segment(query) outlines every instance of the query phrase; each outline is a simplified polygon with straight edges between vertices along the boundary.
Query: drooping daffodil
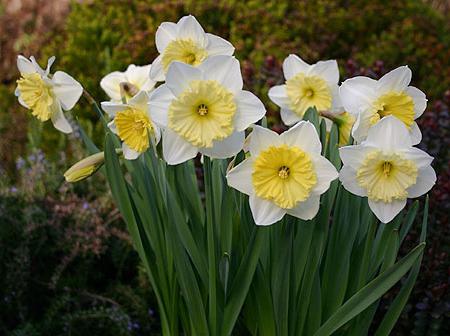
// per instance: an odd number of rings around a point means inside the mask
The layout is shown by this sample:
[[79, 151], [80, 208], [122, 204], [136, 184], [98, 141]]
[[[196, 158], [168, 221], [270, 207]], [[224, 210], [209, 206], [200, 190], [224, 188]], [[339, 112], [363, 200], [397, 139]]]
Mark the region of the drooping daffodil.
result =
[[154, 121], [164, 128], [162, 146], [164, 159], [171, 165], [179, 164], [195, 157], [199, 152], [212, 158], [226, 158], [234, 156], [242, 149], [245, 135], [245, 128], [261, 119], [265, 113], [265, 108], [261, 101], [251, 92], [243, 90], [243, 82], [238, 60], [231, 56], [212, 56], [197, 67], [175, 61], [170, 67], [166, 77], [166, 82], [153, 91], [150, 97], [150, 110], [153, 114]]
[[234, 52], [234, 48], [231, 43], [220, 37], [209, 33], [206, 33], [194, 16], [189, 15], [181, 18], [177, 23], [167, 22], [163, 22], [156, 31], [156, 45], [157, 49], [160, 54], [154, 61], [150, 73], [150, 77], [155, 81], [164, 81], [170, 64], [174, 61], [182, 62], [194, 66], [200, 65], [207, 57], [217, 55], [226, 55], [231, 56]]
[[280, 135], [268, 129], [256, 125], [251, 134], [249, 146], [250, 157], [246, 159], [228, 172], [227, 177], [228, 184], [232, 187], [249, 196], [249, 201], [254, 220], [257, 225], [270, 225], [280, 220], [287, 214], [306, 220], [314, 218], [319, 210], [320, 200], [320, 195], [327, 191], [331, 182], [339, 176], [336, 169], [328, 160], [321, 155], [322, 146], [315, 127], [309, 121], [301, 121], [296, 125]]
[[358, 145], [344, 147], [340, 148], [340, 156], [344, 165], [340, 172], [340, 179], [344, 187], [350, 192], [356, 195], [368, 198], [368, 203], [372, 211], [381, 222], [388, 223], [405, 207], [407, 199], [418, 197], [428, 192], [436, 182], [436, 175], [431, 165], [433, 158], [423, 151], [412, 146], [412, 142], [409, 130], [403, 122], [393, 116], [387, 116], [369, 129], [367, 139]]
[[268, 95], [271, 100], [281, 108], [280, 113], [282, 121], [289, 126], [294, 124], [302, 119], [307, 109], [311, 107], [315, 107], [319, 113], [329, 111], [333, 111], [341, 106], [338, 93], [339, 72], [336, 60], [320, 61], [311, 65], [307, 63], [296, 55], [291, 54], [283, 61], [283, 72], [286, 80], [285, 84], [272, 87], [269, 91]]
[[55, 61], [55, 57], [49, 58], [46, 69], [41, 68], [32, 55], [29, 60], [20, 54], [17, 59], [17, 65], [21, 75], [20, 79], [17, 80], [17, 87], [15, 93], [21, 105], [31, 110], [32, 115], [43, 122], [51, 120], [55, 128], [64, 133], [72, 133], [72, 128], [64, 115], [63, 110], [67, 111], [72, 109], [79, 99], [83, 91], [83, 89], [79, 82], [65, 72], [58, 71], [51, 75], [50, 68]]
[[152, 144], [156, 145], [159, 141], [161, 137], [161, 133], [159, 128], [154, 122], [152, 112], [148, 105], [148, 95], [145, 91], [141, 91], [126, 103], [106, 102], [101, 103], [102, 108], [109, 116], [112, 120], [108, 125], [112, 132], [118, 135], [122, 142], [122, 149], [125, 159], [132, 160], [136, 159], [139, 155], [146, 151]]
[[140, 91], [145, 91], [148, 93], [155, 87], [156, 82], [150, 79], [150, 70], [152, 65], [150, 64], [142, 66], [137, 66], [131, 63], [124, 72], [115, 71], [103, 77], [100, 83], [101, 87], [110, 98], [112, 101], [119, 102], [122, 100], [123, 95], [126, 99], [130, 99]]
[[356, 121], [352, 133], [354, 139], [358, 142], [363, 141], [367, 136], [370, 127], [376, 124], [386, 116], [393, 115], [404, 123], [411, 135], [413, 145], [418, 144], [421, 140], [421, 133], [418, 126], [415, 121], [426, 110], [427, 100], [425, 95], [421, 90], [409, 85], [411, 80], [412, 74], [411, 70], [406, 66], [401, 66], [391, 71], [378, 80], [373, 79], [361, 76], [351, 78], [343, 82], [339, 90], [342, 103], [345, 109], [356, 117]]

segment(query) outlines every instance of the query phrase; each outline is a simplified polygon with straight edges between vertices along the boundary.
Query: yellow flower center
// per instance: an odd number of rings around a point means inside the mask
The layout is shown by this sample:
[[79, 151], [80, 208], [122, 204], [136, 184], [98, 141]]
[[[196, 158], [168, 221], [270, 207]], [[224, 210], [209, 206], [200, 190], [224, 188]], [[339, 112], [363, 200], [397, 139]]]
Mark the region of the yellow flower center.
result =
[[205, 60], [208, 55], [206, 50], [198, 46], [193, 40], [189, 39], [176, 39], [169, 43], [164, 51], [162, 58], [162, 62], [164, 70], [166, 73], [172, 61], [178, 61], [195, 66], [199, 65]]
[[32, 111], [32, 114], [42, 121], [47, 121], [55, 111], [57, 107], [55, 103], [50, 86], [45, 83], [41, 76], [37, 73], [32, 73], [28, 74], [23, 74], [21, 78], [17, 82], [18, 88], [20, 92], [20, 97]]
[[176, 99], [171, 104], [169, 108], [168, 121], [168, 127], [177, 133], [187, 141], [197, 147], [201, 147], [212, 148], [214, 140], [222, 140], [231, 135], [234, 129], [233, 124], [233, 119], [236, 112], [236, 106], [233, 94], [216, 81], [212, 80], [196, 80], [191, 82], [188, 88]]
[[272, 146], [261, 152], [256, 158], [253, 165], [252, 181], [256, 195], [261, 198], [272, 201], [281, 208], [288, 209], [295, 207], [298, 202], [305, 201], [309, 196], [313, 187], [317, 184], [317, 178], [312, 161], [307, 153], [297, 147], [290, 147], [286, 145], [282, 145], [278, 147]]
[[343, 146], [347, 145], [349, 141], [352, 128], [355, 121], [355, 119], [352, 115], [347, 112], [344, 112], [336, 116], [334, 120], [338, 127], [339, 133], [339, 146]]
[[400, 120], [409, 128], [413, 125], [414, 121], [415, 112], [414, 111], [414, 102], [412, 98], [408, 95], [402, 92], [390, 92], [381, 96], [375, 101], [374, 105], [373, 114], [370, 120], [371, 125], [375, 124], [382, 118], [389, 115], [393, 115]]
[[288, 97], [290, 101], [290, 108], [302, 118], [307, 108], [315, 106], [318, 111], [324, 111], [329, 110], [332, 106], [332, 96], [331, 91], [326, 81], [320, 77], [316, 76], [307, 76], [303, 73], [299, 73], [286, 82], [286, 88]]
[[135, 108], [128, 107], [124, 110], [117, 113], [114, 120], [118, 133], [119, 138], [130, 148], [140, 153], [144, 152], [149, 146], [149, 137], [154, 135], [153, 127], [150, 119], [145, 111]]
[[390, 203], [394, 200], [403, 200], [407, 198], [407, 188], [415, 184], [418, 173], [418, 169], [414, 162], [406, 159], [401, 154], [385, 154], [378, 150], [376, 150], [367, 154], [361, 166], [357, 171], [357, 181], [360, 186], [367, 190], [368, 198], [375, 201], [382, 201], [386, 203]]

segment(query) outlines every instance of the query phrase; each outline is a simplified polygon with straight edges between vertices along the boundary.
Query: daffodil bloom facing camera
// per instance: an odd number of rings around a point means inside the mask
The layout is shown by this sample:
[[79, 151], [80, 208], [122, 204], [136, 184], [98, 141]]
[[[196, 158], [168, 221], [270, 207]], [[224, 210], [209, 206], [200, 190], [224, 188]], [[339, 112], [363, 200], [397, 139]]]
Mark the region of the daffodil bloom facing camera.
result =
[[242, 90], [243, 84], [239, 63], [233, 56], [212, 56], [197, 67], [178, 62], [172, 64], [167, 74], [166, 83], [160, 86], [152, 92], [149, 103], [155, 122], [164, 127], [162, 144], [164, 159], [171, 165], [182, 163], [196, 156], [198, 152], [213, 158], [227, 158], [235, 155], [242, 149], [245, 135], [245, 129], [251, 124], [261, 119], [265, 113], [264, 105], [255, 95], [250, 92]]
[[333, 111], [340, 105], [338, 93], [339, 72], [336, 60], [320, 61], [313, 65], [309, 65], [296, 55], [291, 54], [283, 61], [283, 72], [286, 79], [285, 84], [272, 87], [268, 94], [270, 99], [281, 108], [280, 114], [283, 122], [287, 125], [292, 125], [301, 120], [307, 109], [311, 107], [315, 107], [319, 113], [326, 111]]
[[411, 135], [413, 145], [419, 144], [421, 137], [421, 133], [415, 120], [420, 117], [426, 108], [427, 100], [425, 94], [420, 90], [409, 85], [411, 80], [412, 74], [411, 70], [406, 66], [401, 66], [388, 73], [378, 80], [374, 80], [367, 77], [360, 76], [349, 79], [343, 82], [339, 90], [342, 103], [345, 109], [356, 117], [356, 121], [352, 133], [355, 140], [361, 142], [367, 137], [369, 128], [377, 123], [385, 117], [392, 115], [404, 123]]
[[245, 160], [228, 172], [227, 177], [228, 185], [249, 196], [250, 206], [256, 225], [269, 225], [278, 221], [286, 214], [306, 220], [314, 218], [319, 210], [320, 195], [327, 191], [331, 182], [339, 176], [336, 169], [328, 160], [321, 156], [321, 150], [322, 146], [315, 128], [310, 122], [301, 121], [292, 128], [280, 135], [268, 129], [259, 126], [255, 126], [251, 135], [249, 147], [250, 157]]
[[156, 31], [156, 45], [157, 49], [160, 54], [154, 61], [150, 73], [150, 77], [155, 81], [164, 81], [166, 75], [170, 65], [174, 61], [182, 62], [194, 66], [198, 66], [210, 56], [219, 55], [226, 55], [231, 56], [234, 52], [234, 47], [227, 41], [213, 34], [206, 33], [194, 16], [190, 15], [181, 18], [177, 23], [167, 22], [163, 22]]
[[342, 147], [339, 152], [344, 165], [340, 173], [340, 179], [344, 187], [353, 194], [368, 198], [369, 207], [381, 222], [388, 223], [405, 207], [407, 199], [421, 196], [430, 190], [436, 181], [436, 173], [430, 165], [433, 158], [420, 149], [413, 147], [409, 132], [405, 124], [400, 120], [392, 116], [384, 118], [370, 129], [366, 140], [359, 145]]
[[17, 82], [17, 87], [15, 93], [21, 105], [31, 110], [32, 115], [43, 122], [51, 120], [55, 128], [64, 133], [72, 133], [72, 128], [65, 117], [63, 111], [72, 109], [80, 97], [83, 91], [82, 87], [78, 82], [65, 72], [58, 71], [53, 75], [50, 74], [50, 68], [56, 57], [51, 57], [48, 61], [46, 69], [42, 69], [33, 57], [28, 59], [19, 54], [17, 61], [17, 65], [21, 75], [20, 79]]
[[152, 64], [141, 66], [137, 66], [132, 64], [127, 67], [126, 72], [115, 71], [103, 77], [100, 83], [101, 87], [110, 98], [112, 101], [119, 102], [122, 100], [123, 95], [126, 99], [130, 99], [140, 91], [145, 91], [148, 93], [155, 87], [155, 81], [152, 81], [149, 76]]
[[113, 119], [108, 125], [112, 132], [119, 136], [122, 142], [122, 149], [125, 159], [132, 160], [136, 159], [139, 155], [146, 151], [152, 144], [153, 141], [156, 146], [161, 137], [161, 133], [159, 127], [154, 123], [151, 111], [148, 106], [148, 95], [145, 91], [141, 91], [126, 103], [101, 102], [102, 109]]

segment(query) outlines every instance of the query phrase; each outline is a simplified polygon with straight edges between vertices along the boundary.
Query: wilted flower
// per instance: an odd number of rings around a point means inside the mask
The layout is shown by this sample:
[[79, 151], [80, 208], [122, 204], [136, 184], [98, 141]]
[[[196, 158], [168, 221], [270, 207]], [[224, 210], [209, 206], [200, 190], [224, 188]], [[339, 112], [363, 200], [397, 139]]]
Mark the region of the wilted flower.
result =
[[57, 71], [54, 75], [50, 75], [50, 68], [56, 57], [49, 58], [45, 71], [40, 67], [32, 55], [29, 60], [21, 55], [19, 55], [17, 61], [18, 68], [21, 74], [21, 78], [17, 82], [16, 95], [21, 105], [31, 110], [32, 114], [41, 121], [51, 120], [55, 128], [65, 133], [72, 133], [72, 128], [64, 116], [62, 109], [67, 110], [71, 110], [81, 96], [83, 89], [79, 83], [69, 75], [61, 71]]
[[340, 155], [344, 165], [340, 173], [340, 179], [345, 188], [352, 193], [364, 197], [368, 197], [369, 206], [379, 220], [385, 223], [390, 221], [405, 207], [407, 198], [419, 197], [429, 191], [436, 182], [436, 173], [430, 165], [433, 158], [423, 151], [412, 146], [411, 138], [407, 128], [403, 122], [392, 116], [388, 116], [369, 129], [367, 140], [358, 145], [340, 148]]
[[164, 127], [163, 138], [163, 154], [166, 161], [172, 165], [184, 162], [196, 156], [198, 152], [213, 158], [226, 158], [237, 154], [243, 147], [245, 129], [251, 124], [261, 119], [265, 113], [264, 105], [255, 95], [250, 92], [242, 90], [243, 83], [238, 60], [231, 56], [212, 56], [197, 67], [178, 62], [174, 62], [170, 67], [165, 83], [153, 91], [150, 97], [150, 110], [156, 123]]
[[157, 49], [160, 54], [154, 61], [150, 71], [150, 78], [155, 81], [163, 81], [171, 63], [174, 61], [179, 61], [193, 66], [197, 66], [203, 62], [207, 57], [217, 55], [226, 55], [231, 56], [234, 52], [234, 47], [227, 41], [215, 35], [205, 32], [194, 16], [190, 15], [181, 18], [176, 24], [171, 22], [163, 22], [156, 31], [156, 45]]
[[270, 89], [268, 94], [270, 99], [281, 108], [280, 114], [283, 122], [287, 125], [292, 125], [301, 120], [307, 109], [311, 107], [315, 107], [319, 113], [325, 111], [332, 111], [340, 106], [338, 91], [339, 72], [336, 60], [320, 61], [313, 65], [309, 65], [296, 55], [291, 54], [283, 61], [283, 70], [286, 83], [282, 85], [275, 86]]
[[314, 218], [319, 210], [320, 195], [327, 191], [331, 182], [339, 176], [336, 169], [328, 160], [321, 156], [322, 146], [315, 128], [310, 122], [302, 121], [281, 135], [260, 126], [255, 126], [250, 139], [250, 157], [228, 172], [227, 179], [230, 186], [248, 195], [252, 214], [257, 225], [269, 225], [278, 221], [286, 214], [306, 220]]
[[127, 67], [126, 72], [115, 71], [103, 77], [100, 83], [101, 87], [111, 99], [113, 101], [120, 102], [123, 94], [126, 99], [130, 99], [140, 91], [145, 91], [148, 93], [154, 88], [155, 82], [151, 80], [149, 76], [151, 67], [153, 65], [137, 66], [132, 64]]
[[159, 128], [154, 122], [152, 110], [148, 107], [148, 95], [145, 91], [141, 91], [126, 103], [101, 102], [102, 109], [113, 119], [108, 125], [112, 132], [118, 135], [123, 142], [122, 147], [124, 157], [129, 160], [135, 159], [149, 148], [152, 140], [155, 145], [159, 142], [161, 135]]
[[352, 133], [355, 140], [359, 142], [363, 141], [367, 136], [369, 128], [377, 123], [384, 117], [392, 115], [399, 119], [405, 124], [411, 135], [413, 145], [419, 144], [421, 137], [421, 133], [415, 121], [414, 120], [421, 116], [426, 108], [427, 100], [425, 94], [420, 90], [409, 85], [412, 75], [411, 70], [405, 65], [393, 70], [385, 75], [377, 81], [366, 77], [360, 76], [349, 79], [343, 82], [339, 90], [342, 103], [346, 111], [357, 117]]

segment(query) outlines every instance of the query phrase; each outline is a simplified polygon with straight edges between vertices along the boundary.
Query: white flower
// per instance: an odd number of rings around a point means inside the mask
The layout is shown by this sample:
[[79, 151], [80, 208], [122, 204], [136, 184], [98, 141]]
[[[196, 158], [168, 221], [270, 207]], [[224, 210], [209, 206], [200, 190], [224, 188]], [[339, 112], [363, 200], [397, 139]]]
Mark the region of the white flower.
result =
[[40, 67], [33, 56], [28, 59], [19, 54], [17, 60], [17, 64], [21, 77], [17, 82], [17, 87], [15, 93], [21, 105], [30, 110], [35, 117], [44, 122], [50, 119], [56, 129], [64, 133], [72, 133], [72, 128], [64, 116], [63, 109], [67, 111], [73, 108], [83, 92], [83, 88], [76, 80], [66, 73], [58, 70], [54, 75], [50, 75], [50, 68], [56, 57], [49, 58], [45, 71]]
[[341, 104], [339, 100], [338, 90], [339, 74], [338, 66], [336, 60], [320, 61], [315, 64], [310, 65], [305, 62], [298, 56], [291, 54], [283, 61], [283, 70], [286, 83], [282, 85], [275, 86], [270, 89], [268, 94], [270, 99], [281, 108], [281, 119], [287, 125], [292, 125], [301, 120], [307, 109], [315, 106], [318, 112], [341, 112]]
[[243, 83], [238, 60], [231, 56], [212, 56], [197, 67], [178, 62], [174, 62], [167, 73], [166, 82], [153, 91], [150, 97], [150, 109], [154, 114], [154, 121], [165, 128], [163, 134], [163, 154], [166, 161], [172, 165], [184, 162], [196, 156], [198, 152], [213, 158], [228, 158], [238, 153], [243, 148], [245, 130], [249, 125], [261, 119], [265, 113], [265, 108], [261, 101], [251, 92], [242, 90]]
[[419, 128], [414, 120], [421, 116], [426, 108], [427, 100], [425, 94], [420, 90], [409, 85], [412, 75], [411, 70], [406, 66], [401, 66], [388, 73], [378, 80], [374, 80], [367, 77], [360, 76], [349, 79], [343, 82], [339, 90], [342, 103], [346, 111], [352, 114], [357, 118], [352, 133], [354, 139], [358, 142], [363, 141], [367, 136], [369, 128], [374, 125], [385, 116], [392, 115], [402, 121], [407, 127], [412, 137], [413, 146], [419, 143], [422, 137]]
[[412, 146], [412, 142], [407, 127], [398, 119], [392, 116], [384, 118], [370, 129], [366, 140], [359, 145], [342, 147], [339, 152], [344, 165], [340, 173], [340, 179], [344, 187], [351, 193], [364, 197], [368, 197], [368, 202], [371, 209], [381, 222], [388, 223], [405, 207], [407, 198], [419, 197], [429, 191], [436, 182], [436, 173], [430, 165], [433, 158], [423, 151]]
[[121, 85], [122, 84], [126, 98], [129, 99], [140, 91], [145, 91], [148, 93], [155, 87], [156, 82], [151, 80], [149, 76], [152, 64], [141, 66], [137, 66], [131, 63], [124, 72], [115, 71], [103, 77], [100, 83], [101, 87], [111, 99], [112, 101], [119, 102], [122, 100]]
[[157, 49], [160, 54], [154, 61], [150, 73], [150, 77], [155, 81], [164, 81], [170, 64], [174, 61], [177, 61], [196, 66], [202, 63], [207, 57], [217, 55], [226, 55], [231, 56], [234, 52], [234, 47], [227, 41], [215, 35], [205, 32], [194, 16], [189, 15], [181, 18], [178, 23], [166, 22], [162, 23], [157, 30], [156, 35], [156, 45]]
[[257, 225], [269, 225], [278, 221], [286, 214], [306, 220], [314, 218], [319, 210], [320, 200], [320, 195], [327, 191], [331, 182], [339, 176], [336, 169], [328, 160], [321, 156], [322, 146], [315, 128], [310, 122], [300, 121], [297, 125], [280, 135], [268, 129], [259, 126], [255, 126], [250, 138], [250, 143], [249, 147], [251, 156], [229, 171], [227, 175], [228, 184], [232, 187], [249, 196], [249, 201], [254, 220]]
[[101, 105], [103, 110], [113, 119], [108, 125], [112, 132], [118, 135], [122, 142], [122, 149], [124, 157], [129, 160], [134, 160], [142, 153], [146, 151], [151, 145], [152, 140], [156, 146], [161, 137], [161, 133], [159, 127], [154, 124], [152, 111], [148, 106], [148, 95], [145, 91], [141, 91], [128, 101], [127, 104], [111, 102], [102, 102]]

